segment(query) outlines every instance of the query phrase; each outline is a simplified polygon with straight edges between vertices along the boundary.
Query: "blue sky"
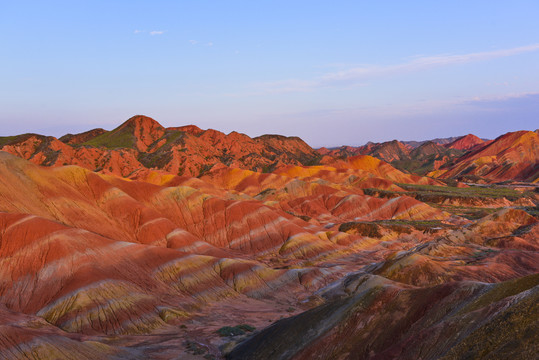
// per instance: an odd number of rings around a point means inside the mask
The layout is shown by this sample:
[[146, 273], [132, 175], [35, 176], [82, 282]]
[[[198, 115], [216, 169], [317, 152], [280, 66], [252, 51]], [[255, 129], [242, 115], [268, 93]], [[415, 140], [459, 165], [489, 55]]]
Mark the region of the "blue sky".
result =
[[57, 136], [98, 127], [111, 129], [135, 114], [150, 115], [166, 127], [193, 123], [203, 128], [213, 128], [226, 132], [236, 130], [252, 136], [269, 133], [300, 136], [313, 146], [358, 145], [368, 141], [417, 140], [473, 133], [482, 137], [492, 138], [508, 131], [539, 128], [539, 2], [535, 1], [273, 1], [10, 1], [2, 0], [0, 16], [0, 135], [34, 132]]

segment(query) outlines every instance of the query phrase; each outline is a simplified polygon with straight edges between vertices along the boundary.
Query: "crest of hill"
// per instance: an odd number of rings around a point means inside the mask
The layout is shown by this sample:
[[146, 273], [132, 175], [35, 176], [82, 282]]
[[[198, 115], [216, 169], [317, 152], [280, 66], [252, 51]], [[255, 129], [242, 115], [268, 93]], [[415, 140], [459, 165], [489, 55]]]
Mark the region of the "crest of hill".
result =
[[443, 146], [431, 141], [429, 141], [424, 143], [410, 152], [410, 157], [417, 160], [428, 157], [433, 155], [436, 156], [440, 156], [446, 155], [450, 152]]
[[398, 160], [402, 160], [408, 158], [410, 153], [410, 149], [405, 145], [397, 140], [391, 141], [373, 145], [370, 151], [366, 155], [370, 155], [391, 163], [393, 161]]
[[445, 145], [453, 142], [459, 138], [460, 137], [449, 137], [447, 138], [437, 138], [429, 140], [419, 141], [402, 141], [402, 143], [412, 148], [416, 148], [425, 143], [430, 141], [440, 145]]
[[411, 146], [396, 140], [380, 143], [374, 143], [370, 142], [363, 146], [357, 147], [344, 146], [336, 149], [330, 149], [322, 148], [317, 150], [321, 155], [325, 155], [341, 158], [347, 158], [359, 155], [367, 155], [372, 156], [387, 162], [402, 171], [412, 173], [425, 174], [461, 156], [465, 152], [459, 149], [447, 148], [434, 141], [427, 141], [414, 148]]
[[477, 146], [478, 145], [483, 144], [486, 142], [485, 141], [478, 137], [472, 134], [468, 134], [468, 135], [463, 136], [454, 141], [450, 143], [445, 145], [445, 147], [453, 149], [465, 150], [469, 150]]
[[40, 165], [57, 166], [72, 164], [86, 167], [91, 170], [125, 176], [145, 168], [150, 169], [159, 169], [175, 175], [200, 176], [215, 166], [237, 167], [257, 171], [269, 171], [283, 165], [314, 165], [322, 157], [300, 138], [277, 135], [265, 135], [253, 138], [235, 131], [227, 134], [211, 129], [203, 130], [194, 125], [166, 128], [150, 117], [138, 115], [132, 117], [116, 128], [110, 131], [95, 129], [78, 134], [67, 134], [59, 140], [53, 137], [31, 134], [0, 138], [0, 149], [11, 153]]
[[42, 135], [34, 133], [26, 133], [24, 134], [16, 135], [12, 136], [0, 137], [0, 146], [12, 145], [15, 144], [26, 141], [31, 138], [34, 138], [43, 141], [47, 139], [48, 138], [53, 138]]
[[432, 172], [430, 175], [435, 177], [465, 179], [472, 180], [479, 177], [494, 181], [516, 180], [536, 182], [539, 178], [539, 133], [531, 131], [518, 131], [505, 134], [488, 143], [476, 149], [469, 152], [463, 156], [455, 163], [444, 167], [439, 171]]
[[500, 136], [492, 142], [481, 148], [466, 155], [462, 160], [471, 159], [475, 159], [484, 156], [499, 156], [518, 153], [520, 158], [523, 160], [537, 161], [539, 157], [539, 134], [532, 131], [518, 131], [514, 132], [510, 132]]
[[112, 149], [117, 148], [133, 148], [139, 151], [146, 151], [150, 145], [163, 136], [165, 132], [165, 128], [152, 118], [140, 115], [137, 115], [132, 117], [118, 127], [111, 131], [106, 132], [83, 143], [83, 145], [87, 145], [97, 147], [103, 147]]
[[107, 131], [101, 128], [97, 128], [82, 133], [74, 134], [67, 134], [59, 138], [59, 140], [67, 144], [74, 145], [83, 143], [91, 140], [96, 137], [101, 135], [107, 132]]

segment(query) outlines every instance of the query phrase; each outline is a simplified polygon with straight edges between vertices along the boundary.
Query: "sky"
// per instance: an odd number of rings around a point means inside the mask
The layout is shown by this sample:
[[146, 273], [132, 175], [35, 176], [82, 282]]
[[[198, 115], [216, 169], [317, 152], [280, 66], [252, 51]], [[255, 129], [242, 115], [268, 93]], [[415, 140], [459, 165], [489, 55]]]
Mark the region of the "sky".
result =
[[50, 1], [0, 0], [0, 136], [32, 132], [55, 136], [80, 132], [99, 127], [111, 130], [135, 114], [149, 115], [164, 126], [196, 125], [225, 132], [238, 131], [254, 136], [268, 133], [299, 136], [313, 146], [361, 145], [368, 141], [421, 140], [472, 133], [484, 138], [495, 138], [507, 131], [539, 129], [539, 0], [441, 1], [282, 1], [278, 0], [240, 1], [148, 1], [134, 0]]

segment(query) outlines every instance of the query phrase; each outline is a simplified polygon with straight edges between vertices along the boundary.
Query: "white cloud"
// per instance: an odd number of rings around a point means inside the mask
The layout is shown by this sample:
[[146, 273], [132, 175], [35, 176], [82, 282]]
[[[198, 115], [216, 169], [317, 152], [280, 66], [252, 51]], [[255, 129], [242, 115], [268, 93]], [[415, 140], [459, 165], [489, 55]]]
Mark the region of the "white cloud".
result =
[[161, 30], [152, 30], [154, 31], [150, 31], [150, 35], [161, 35], [165, 33], [165, 31]]
[[487, 96], [476, 96], [470, 99], [468, 99], [462, 102], [464, 104], [472, 104], [485, 103], [500, 102], [526, 98], [535, 97], [539, 96], [539, 92], [522, 92], [518, 93], [511, 93], [499, 95]]
[[133, 30], [135, 31], [132, 33], [137, 34], [144, 32], [143, 30]]
[[207, 46], [211, 46], [209, 47], [213, 46], [213, 42], [209, 42], [208, 44], [207, 42]]
[[190, 43], [193, 45], [197, 44], [199, 42], [195, 40], [189, 40], [189, 44]]
[[342, 71], [326, 74], [320, 79], [322, 83], [332, 83], [352, 81], [373, 77], [409, 72], [418, 71], [429, 68], [449, 65], [491, 60], [492, 59], [511, 56], [539, 50], [539, 44], [533, 44], [531, 45], [493, 51], [480, 52], [458, 55], [450, 55], [426, 56], [418, 57], [411, 61], [404, 63], [386, 66], [380, 66], [372, 65], [352, 68]]
[[407, 62], [391, 65], [368, 65], [353, 67], [340, 71], [327, 73], [314, 79], [310, 80], [291, 79], [263, 84], [268, 91], [273, 92], [305, 91], [313, 88], [337, 86], [348, 85], [360, 85], [369, 79], [420, 71], [431, 68], [475, 62], [486, 61], [497, 58], [512, 56], [539, 50], [539, 43], [525, 46], [499, 50], [456, 55], [447, 54], [434, 56], [422, 56], [416, 57]]

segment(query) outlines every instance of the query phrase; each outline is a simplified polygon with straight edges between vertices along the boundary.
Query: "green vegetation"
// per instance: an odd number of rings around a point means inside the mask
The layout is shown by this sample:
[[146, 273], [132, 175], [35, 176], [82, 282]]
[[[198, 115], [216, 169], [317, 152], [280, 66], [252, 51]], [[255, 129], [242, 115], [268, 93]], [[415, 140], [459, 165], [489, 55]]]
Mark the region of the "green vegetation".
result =
[[525, 277], [500, 283], [493, 286], [491, 290], [478, 298], [460, 311], [462, 313], [467, 313], [476, 310], [510, 296], [512, 296], [539, 285], [539, 274], [533, 274]]
[[408, 226], [412, 226], [417, 228], [436, 227], [447, 227], [450, 225], [443, 224], [441, 220], [405, 220], [398, 219], [394, 220], [379, 220], [374, 223], [385, 225], [393, 225]]
[[528, 193], [522, 193], [513, 189], [505, 187], [501, 187], [493, 185], [489, 186], [473, 186], [466, 188], [450, 187], [446, 187], [430, 185], [400, 184], [396, 184], [406, 190], [414, 193], [418, 195], [424, 195], [435, 194], [450, 197], [462, 197], [485, 198], [493, 198], [498, 199], [504, 197], [512, 201], [528, 196]]
[[41, 164], [45, 166], [50, 166], [54, 164], [58, 158], [60, 150], [56, 151], [50, 148], [51, 139], [54, 138], [41, 135], [30, 133], [25, 134], [5, 137], [0, 137], [0, 147], [13, 144], [20, 143], [26, 141], [32, 137], [35, 137], [32, 144], [35, 152], [42, 152], [45, 158]]
[[[275, 188], [267, 188], [265, 189], [256, 195], [255, 194], [255, 198], [264, 198], [266, 196], [275, 194], [276, 190]], [[294, 215], [293, 213], [292, 215]]]
[[397, 185], [407, 191], [395, 191], [372, 188], [368, 188], [363, 190], [366, 195], [387, 198], [394, 198], [400, 196], [409, 196], [423, 202], [429, 203], [440, 204], [449, 199], [471, 202], [484, 200], [491, 201], [494, 199], [501, 199], [505, 198], [512, 201], [531, 196], [529, 192], [520, 192], [510, 188], [493, 185], [487, 186], [472, 186], [467, 188], [463, 188], [448, 186], [420, 185], [399, 183]]
[[200, 171], [198, 177], [201, 177], [208, 172], [209, 172], [214, 165], [215, 164], [206, 164], [202, 166], [201, 165]]
[[381, 229], [386, 229], [402, 233], [411, 233], [413, 229], [424, 231], [430, 231], [435, 228], [449, 228], [453, 226], [442, 223], [440, 220], [422, 220], [418, 221], [410, 220], [402, 220], [399, 219], [395, 220], [379, 220], [371, 222], [350, 222], [344, 223], [339, 226], [339, 231], [344, 232], [349, 232], [353, 231], [359, 235], [374, 238], [381, 238], [382, 236]]
[[150, 153], [144, 152], [139, 154], [138, 159], [145, 167], [150, 168], [162, 168], [171, 161], [173, 156], [171, 152], [165, 152], [157, 151], [159, 152]]
[[204, 346], [194, 341], [185, 341], [183, 344], [184, 346], [187, 350], [187, 352], [192, 354], [193, 355], [202, 355], [207, 353], [208, 349]]
[[357, 233], [358, 235], [363, 236], [374, 238], [379, 238], [382, 236], [379, 230], [379, 226], [373, 223], [355, 222], [348, 222], [340, 225], [338, 230], [341, 232], [348, 232], [353, 231]]
[[115, 130], [104, 133], [86, 142], [81, 144], [94, 147], [104, 147], [109, 149], [122, 148], [135, 148], [135, 137], [130, 133], [128, 129], [123, 129], [121, 130]]
[[[173, 130], [166, 130], [164, 135], [160, 138], [155, 141], [148, 147], [147, 152], [151, 152], [159, 148], [159, 153], [168, 152], [175, 145], [184, 145], [183, 136], [184, 133], [179, 131]], [[176, 149], [179, 151], [184, 152], [188, 149], [185, 148], [180, 149]], [[161, 144], [161, 140], [165, 139], [167, 141], [163, 144]]]
[[16, 135], [18, 136], [14, 136], [0, 137], [0, 147], [11, 144], [12, 143], [17, 142], [17, 140], [22, 136], [20, 135]]
[[246, 324], [242, 324], [233, 327], [227, 326], [221, 328], [216, 331], [221, 337], [235, 336], [239, 335], [243, 335], [247, 332], [253, 332], [256, 328], [252, 326]]
[[531, 207], [531, 206], [529, 207], [522, 207], [521, 209], [525, 211], [529, 214], [536, 217], [539, 217], [539, 206]]
[[[177, 131], [166, 131], [164, 138], [166, 138], [167, 142], [166, 140], [165, 146], [171, 144], [178, 142], [177, 140], [182, 139], [184, 134], [183, 132]], [[182, 149], [180, 150], [184, 151], [187, 149]]]
[[266, 164], [262, 166], [262, 173], [270, 173], [274, 171], [276, 167], [276, 163], [272, 163], [270, 164]]
[[320, 161], [321, 161], [323, 156], [322, 155], [318, 155], [313, 157], [307, 156], [303, 155], [305, 156], [301, 156], [299, 160], [304, 166], [315, 166], [320, 165]]
[[[26, 133], [24, 134], [4, 137], [0, 137], [0, 147], [26, 141], [28, 139], [33, 136], [40, 139], [47, 139], [47, 137], [42, 135], [31, 133]], [[39, 143], [34, 141], [34, 145], [38, 145]]]
[[291, 211], [287, 211], [285, 212], [291, 215], [299, 218], [303, 220], [304, 221], [309, 222], [307, 221], [311, 220], [311, 217], [307, 216], [308, 215], [303, 215], [297, 214]]
[[482, 218], [495, 212], [500, 210], [502, 208], [492, 208], [474, 207], [446, 205], [437, 204], [433, 203], [429, 203], [428, 205], [439, 209], [447, 212], [451, 214], [460, 216], [470, 220], [476, 220]]

